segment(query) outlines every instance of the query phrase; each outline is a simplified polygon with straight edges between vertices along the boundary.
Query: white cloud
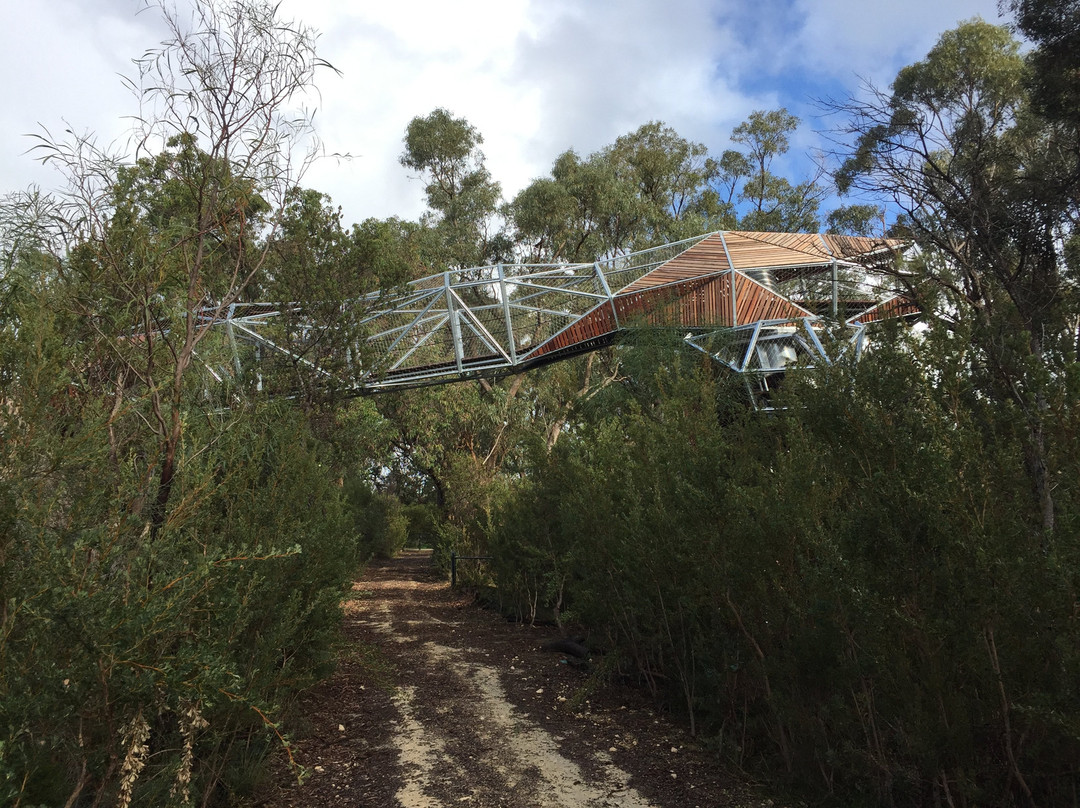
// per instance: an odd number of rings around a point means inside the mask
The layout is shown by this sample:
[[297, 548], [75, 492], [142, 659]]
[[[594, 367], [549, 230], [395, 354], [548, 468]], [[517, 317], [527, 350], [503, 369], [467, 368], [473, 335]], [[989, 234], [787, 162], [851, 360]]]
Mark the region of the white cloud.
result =
[[118, 116], [134, 112], [133, 99], [117, 74], [132, 74], [131, 59], [159, 40], [159, 31], [145, 15], [137, 15], [139, 0], [117, 0], [98, 4], [68, 0], [56, 0], [48, 3], [17, 4], [8, 9], [0, 35], [0, 70], [5, 78], [0, 96], [0, 191], [19, 190], [33, 181], [47, 187], [57, 182], [55, 172], [37, 165], [31, 157], [23, 154], [36, 143], [27, 134], [40, 134], [44, 126], [57, 138], [69, 124], [78, 135], [90, 131], [97, 132], [100, 146], [119, 138], [128, 126]]
[[979, 16], [992, 23], [999, 23], [996, 0], [907, 0], [901, 3], [890, 0], [796, 0], [792, 11], [794, 18], [802, 21], [794, 47], [785, 50], [791, 68], [815, 71], [851, 84], [854, 75], [869, 80], [881, 87], [887, 87], [901, 67], [923, 58], [941, 34], [964, 20]]
[[566, 0], [535, 5], [537, 33], [521, 40], [517, 61], [517, 76], [523, 83], [537, 87], [545, 128], [533, 138], [548, 152], [572, 146], [587, 153], [652, 119], [664, 120], [692, 138], [714, 133], [717, 124], [737, 123], [752, 107], [754, 101], [734, 88], [734, 63], [741, 48], [733, 33], [723, 27], [717, 4], [698, 0], [675, 0], [667, 3], [607, 0], [588, 4], [589, 14], [581, 12], [582, 4]]
[[[533, 178], [547, 173], [556, 155], [570, 147], [586, 155], [649, 120], [663, 120], [684, 135], [722, 152], [732, 128], [753, 110], [798, 103], [791, 89], [811, 76], [856, 91], [858, 74], [887, 85], [899, 67], [922, 56], [942, 31], [977, 13], [995, 19], [995, 0], [912, 0], [904, 4], [855, 0], [761, 0], [751, 8], [738, 0], [394, 0], [283, 0], [281, 14], [299, 18], [321, 31], [320, 53], [343, 73], [320, 76], [317, 125], [328, 150], [354, 154], [352, 161], [323, 160], [312, 169], [304, 184], [330, 194], [352, 222], [371, 216], [417, 217], [423, 206], [423, 188], [397, 163], [406, 124], [440, 106], [468, 119], [482, 133], [489, 168], [509, 198]], [[55, 130], [66, 120], [78, 129], [95, 129], [106, 142], [125, 130], [120, 117], [136, 108], [115, 73], [131, 73], [130, 60], [161, 39], [161, 26], [153, 11], [135, 15], [143, 0], [52, 0], [16, 6], [0, 34], [0, 67], [7, 78], [0, 99], [0, 191], [19, 189], [32, 181], [55, 186], [55, 179], [21, 154], [32, 144], [18, 134], [34, 131], [38, 121]], [[795, 139], [796, 150], [813, 142], [809, 127]]]
[[495, 3], [478, 0], [472, 2], [387, 4], [352, 11], [344, 22], [318, 3], [311, 22], [323, 25], [325, 54], [345, 75], [323, 82], [323, 134], [329, 147], [362, 155], [346, 167], [321, 167], [310, 175], [315, 187], [323, 176], [350, 177], [352, 182], [377, 182], [382, 193], [360, 214], [348, 199], [359, 192], [371, 201], [371, 190], [356, 191], [339, 183], [333, 193], [350, 215], [418, 214], [423, 201], [419, 182], [411, 184], [396, 163], [407, 121], [440, 106], [468, 119], [483, 135], [488, 166], [509, 198], [532, 179], [547, 173], [556, 155], [571, 147], [586, 155], [651, 119], [664, 120], [686, 136], [714, 143], [754, 108], [768, 104], [768, 97], [750, 98], [734, 87], [735, 66], [742, 49], [732, 32], [724, 28], [716, 3], [705, 0], [676, 0], [665, 5], [649, 0], [602, 0], [585, 4], [564, 0]]

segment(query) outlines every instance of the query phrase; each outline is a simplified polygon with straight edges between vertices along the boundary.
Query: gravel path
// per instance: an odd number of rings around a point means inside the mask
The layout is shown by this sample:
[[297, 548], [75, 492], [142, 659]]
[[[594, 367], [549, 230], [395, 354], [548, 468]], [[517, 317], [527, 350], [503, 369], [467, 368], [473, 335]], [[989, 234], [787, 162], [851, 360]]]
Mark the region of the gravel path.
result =
[[301, 785], [283, 767], [259, 803], [266, 808], [341, 806], [444, 808], [451, 806], [513, 806], [517, 808], [669, 808], [772, 805], [722, 769], [714, 755], [699, 749], [677, 724], [654, 712], [641, 693], [631, 689], [593, 689], [588, 674], [574, 667], [573, 660], [541, 647], [558, 636], [553, 628], [516, 625], [472, 604], [467, 594], [453, 591], [431, 571], [429, 552], [407, 551], [397, 559], [371, 564], [345, 607], [344, 645], [336, 674], [309, 695], [294, 748], [295, 758], [310, 772]]

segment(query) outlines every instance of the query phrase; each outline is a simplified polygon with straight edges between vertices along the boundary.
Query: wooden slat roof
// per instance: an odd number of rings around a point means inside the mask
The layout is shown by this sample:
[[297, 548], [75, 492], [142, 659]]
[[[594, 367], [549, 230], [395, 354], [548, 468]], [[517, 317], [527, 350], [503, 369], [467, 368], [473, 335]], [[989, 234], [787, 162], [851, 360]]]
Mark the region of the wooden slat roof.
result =
[[726, 231], [713, 234], [620, 290], [618, 294], [631, 293], [654, 287], [727, 271], [733, 268], [737, 270], [826, 266], [834, 260], [853, 261], [888, 254], [904, 246], [899, 240], [819, 234], [797, 234], [739, 231]]

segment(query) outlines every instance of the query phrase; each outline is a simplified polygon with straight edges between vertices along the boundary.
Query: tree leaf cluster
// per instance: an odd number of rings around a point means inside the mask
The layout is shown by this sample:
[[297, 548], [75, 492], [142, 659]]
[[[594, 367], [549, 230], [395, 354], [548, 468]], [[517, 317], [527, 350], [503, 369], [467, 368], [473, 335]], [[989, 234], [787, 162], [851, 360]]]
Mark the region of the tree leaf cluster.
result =
[[[1059, 94], [1069, 26], [1068, 3], [1015, 4], [1019, 26], [1036, 41], [1026, 56], [1007, 30], [975, 19], [944, 35], [924, 59], [901, 71], [891, 89], [847, 105], [853, 139], [837, 180], [879, 202], [830, 213], [830, 224], [850, 232], [875, 233], [886, 200], [903, 212], [891, 230], [916, 245], [894, 274], [926, 314], [914, 333], [883, 323], [862, 362], [788, 373], [771, 419], [748, 414], [738, 382], [685, 357], [674, 340], [635, 340], [605, 354], [618, 368], [613, 382], [575, 404], [573, 419], [555, 444], [526, 443], [510, 477], [472, 529], [473, 543], [494, 554], [490, 573], [504, 608], [522, 620], [555, 620], [606, 653], [601, 670], [639, 683], [686, 714], [691, 726], [736, 763], [826, 804], [1023, 805], [1069, 803], [1078, 783], [1077, 622], [1076, 345], [1077, 128]], [[740, 128], [745, 152], [726, 154], [712, 165], [719, 202], [750, 204], [746, 227], [783, 195], [768, 175], [790, 125], [782, 115], [761, 113]], [[520, 219], [540, 253], [574, 243], [648, 243], [647, 226], [634, 241], [605, 241], [602, 226], [562, 226], [576, 209], [554, 173], [523, 192]], [[621, 199], [641, 201], [645, 184], [627, 186]], [[575, 170], [598, 159], [564, 158]]]
[[[1071, 527], [1063, 529], [1048, 553], [1030, 528], [1039, 521], [1023, 471], [1024, 432], [973, 388], [957, 344], [937, 332], [928, 344], [884, 343], [857, 366], [843, 365], [790, 380], [780, 402], [784, 414], [766, 420], [733, 403], [738, 391], [689, 359], [655, 365], [652, 379], [632, 390], [615, 386], [586, 424], [542, 455], [496, 509], [488, 539], [494, 579], [506, 609], [524, 619], [554, 619], [581, 632], [616, 665], [608, 671], [637, 682], [687, 715], [692, 730], [711, 740], [725, 757], [815, 799], [838, 804], [1049, 804], [1068, 799], [1077, 781], [1071, 762], [1080, 751], [1076, 714], [1078, 547]], [[1076, 427], [1070, 410], [1054, 412], [1054, 468], [1071, 466], [1064, 445]], [[1056, 490], [1062, 521], [1072, 526], [1077, 514], [1077, 487], [1064, 483]]]
[[[357, 529], [359, 504], [345, 496], [346, 481], [370, 475], [384, 443], [377, 414], [364, 402], [331, 409], [312, 377], [355, 337], [355, 322], [343, 314], [341, 301], [396, 282], [412, 270], [406, 229], [387, 224], [346, 232], [322, 195], [296, 190], [307, 153], [310, 118], [293, 109], [319, 64], [311, 30], [279, 18], [272, 3], [196, 2], [190, 22], [161, 7], [171, 38], [141, 61], [137, 88], [145, 105], [134, 161], [100, 153], [89, 138], [43, 143], [42, 156], [64, 170], [70, 191], [55, 199], [33, 192], [5, 197], [0, 208], [0, 723], [0, 803], [29, 805], [232, 804], [249, 798], [274, 747], [290, 755], [285, 719], [299, 692], [327, 674], [338, 629], [342, 591], [376, 537]], [[254, 394], [284, 388], [273, 367], [233, 367], [236, 344], [214, 318], [258, 292], [301, 301], [332, 327], [320, 344], [303, 333], [310, 321], [292, 313], [281, 330], [294, 358], [288, 390], [302, 406]], [[366, 256], [382, 241], [401, 246], [396, 254], [378, 247], [382, 262], [365, 272]]]

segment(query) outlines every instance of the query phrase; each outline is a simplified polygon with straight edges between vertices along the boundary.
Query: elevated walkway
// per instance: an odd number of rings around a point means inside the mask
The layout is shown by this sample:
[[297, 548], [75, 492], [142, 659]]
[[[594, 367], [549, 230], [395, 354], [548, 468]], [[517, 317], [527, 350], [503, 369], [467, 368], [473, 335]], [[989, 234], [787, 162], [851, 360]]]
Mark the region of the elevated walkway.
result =
[[[353, 370], [352, 390], [363, 393], [511, 374], [608, 345], [625, 329], [677, 328], [688, 344], [768, 389], [769, 378], [805, 356], [810, 364], [832, 361], [818, 335], [829, 324], [846, 336], [841, 350], [862, 351], [867, 323], [884, 318], [917, 315], [917, 306], [897, 291], [892, 270], [901, 242], [829, 235], [720, 231], [638, 252], [577, 264], [503, 264], [445, 272], [414, 280], [395, 293], [357, 300], [366, 345], [357, 347], [354, 355], [373, 357], [369, 367]], [[228, 328], [231, 338], [271, 351], [288, 351], [273, 330], [283, 309], [270, 303], [236, 304], [214, 323]]]

